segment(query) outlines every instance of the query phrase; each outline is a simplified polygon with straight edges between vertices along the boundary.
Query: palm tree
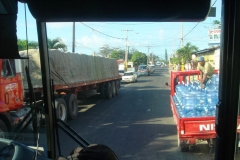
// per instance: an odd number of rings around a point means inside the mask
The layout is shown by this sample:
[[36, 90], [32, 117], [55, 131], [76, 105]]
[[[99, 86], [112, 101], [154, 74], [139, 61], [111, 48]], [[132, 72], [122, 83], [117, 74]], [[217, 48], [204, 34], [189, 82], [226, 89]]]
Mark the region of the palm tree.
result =
[[188, 42], [185, 46], [177, 50], [178, 59], [181, 61], [182, 57], [184, 62], [184, 63], [189, 62], [191, 59], [192, 53], [196, 51], [198, 51], [198, 47], [195, 46]]
[[50, 40], [52, 39], [48, 39], [48, 48], [51, 49], [59, 49], [65, 52], [67, 51], [67, 47], [60, 38], [56, 38], [54, 39]]
[[38, 47], [38, 43], [34, 41], [32, 41], [28, 42], [28, 47], [27, 44], [27, 40], [23, 40], [19, 39], [17, 41], [18, 46], [18, 50], [20, 51], [25, 50], [27, 50], [27, 46], [29, 50], [30, 49], [37, 49]]

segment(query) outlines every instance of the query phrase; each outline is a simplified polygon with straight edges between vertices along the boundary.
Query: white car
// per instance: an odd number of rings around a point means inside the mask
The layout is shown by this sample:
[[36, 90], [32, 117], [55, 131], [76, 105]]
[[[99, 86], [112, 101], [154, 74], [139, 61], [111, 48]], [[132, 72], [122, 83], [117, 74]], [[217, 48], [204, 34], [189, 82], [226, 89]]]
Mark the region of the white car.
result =
[[132, 72], [125, 72], [123, 76], [122, 77], [122, 82], [137, 82], [137, 74], [136, 74]]

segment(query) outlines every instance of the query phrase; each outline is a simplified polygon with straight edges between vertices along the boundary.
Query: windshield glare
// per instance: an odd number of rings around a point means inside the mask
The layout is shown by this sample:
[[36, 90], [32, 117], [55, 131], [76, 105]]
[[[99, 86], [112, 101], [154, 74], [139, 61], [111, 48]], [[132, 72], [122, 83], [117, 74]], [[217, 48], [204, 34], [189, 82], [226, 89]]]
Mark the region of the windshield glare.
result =
[[[208, 17], [202, 22], [57, 22], [47, 22], [47, 41], [49, 52], [50, 76], [52, 81], [51, 86], [54, 91], [50, 94], [54, 99], [51, 106], [47, 106], [43, 104], [44, 95], [42, 86], [42, 76], [36, 22], [27, 8], [27, 20], [28, 37], [26, 38], [26, 29], [23, 3], [19, 3], [17, 27], [18, 44], [20, 55], [25, 57], [30, 56], [29, 60], [3, 60], [0, 64], [1, 71], [3, 100], [10, 104], [11, 114], [14, 118], [14, 123], [19, 124], [24, 117], [31, 111], [30, 105], [36, 108], [37, 114], [32, 114], [29, 118], [33, 117], [36, 121], [27, 125], [26, 129], [17, 136], [4, 126], [2, 130], [5, 135], [0, 133], [4, 138], [13, 139], [28, 146], [39, 146], [46, 157], [48, 153], [47, 120], [48, 114], [44, 107], [48, 107], [52, 107], [57, 118], [63, 120], [79, 134], [92, 143], [106, 144], [114, 150], [120, 159], [124, 160], [147, 159], [176, 159], [183, 157], [182, 159], [200, 159], [211, 158], [207, 149], [203, 150], [208, 144], [196, 145], [196, 151], [182, 153], [179, 140], [177, 126], [171, 109], [170, 100], [171, 86], [164, 86], [165, 82], [170, 83], [171, 72], [190, 71], [198, 69], [197, 57], [203, 56], [207, 62], [213, 66], [215, 70], [220, 70], [221, 1], [217, 1], [214, 5], [217, 9], [216, 17]], [[58, 127], [61, 152], [67, 157], [78, 144], [62, 130]], [[202, 115], [208, 116], [205, 110], [194, 104], [192, 108], [187, 104], [178, 110], [186, 117], [198, 118]], [[197, 75], [187, 79], [176, 77], [176, 81], [182, 79], [194, 93], [200, 91], [193, 86], [199, 84]], [[28, 75], [30, 76], [33, 91], [29, 90]], [[218, 86], [216, 85], [208, 90], [218, 91]], [[126, 76], [135, 76], [122, 79], [122, 73]], [[26, 74], [25, 69], [27, 65], [30, 73]], [[213, 84], [217, 84], [218, 76], [216, 76]], [[207, 103], [208, 99], [204, 99], [200, 102]], [[211, 129], [208, 125], [201, 129]], [[0, 119], [0, 125], [6, 123]], [[34, 91], [34, 96], [28, 96]], [[181, 111], [187, 108], [187, 113]], [[60, 154], [57, 148], [55, 153]], [[20, 128], [24, 128], [25, 122]], [[216, 113], [210, 109], [212, 114]], [[21, 116], [16, 118], [16, 114]], [[28, 48], [26, 46], [28, 40]]]
[[133, 75], [133, 73], [124, 73], [124, 76], [129, 76]]

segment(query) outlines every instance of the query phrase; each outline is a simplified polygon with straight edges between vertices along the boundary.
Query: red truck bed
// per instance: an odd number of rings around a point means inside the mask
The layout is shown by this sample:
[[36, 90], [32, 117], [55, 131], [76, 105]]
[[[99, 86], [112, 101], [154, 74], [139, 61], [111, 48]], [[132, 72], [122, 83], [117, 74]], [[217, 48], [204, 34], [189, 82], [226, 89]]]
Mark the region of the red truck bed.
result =
[[[180, 81], [181, 82], [187, 79], [188, 80], [190, 75], [199, 75], [199, 71], [195, 70], [193, 71], [185, 71], [171, 72], [171, 86], [170, 105], [173, 115], [173, 117], [177, 127], [179, 146], [181, 147], [181, 151], [187, 151], [189, 146], [193, 146], [196, 145], [198, 140], [208, 140], [206, 141], [211, 142], [216, 138], [215, 125], [215, 116], [197, 117], [188, 117], [190, 118], [183, 117], [185, 118], [181, 117], [180, 116], [178, 112], [177, 107], [174, 102], [173, 97], [175, 94], [175, 88], [176, 84]], [[240, 127], [237, 127], [237, 132], [240, 133]], [[240, 125], [240, 115], [238, 121]], [[214, 72], [217, 73], [217, 71]]]

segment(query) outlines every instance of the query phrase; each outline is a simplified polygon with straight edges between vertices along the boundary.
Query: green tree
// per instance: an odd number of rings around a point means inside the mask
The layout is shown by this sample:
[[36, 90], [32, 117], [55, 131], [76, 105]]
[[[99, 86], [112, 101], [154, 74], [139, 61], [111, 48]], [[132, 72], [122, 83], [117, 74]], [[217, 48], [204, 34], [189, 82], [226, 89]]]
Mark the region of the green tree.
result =
[[222, 28], [221, 27], [221, 22], [219, 20], [215, 20], [214, 19], [213, 24], [217, 26], [218, 29]]
[[130, 47], [130, 49], [128, 55], [128, 60], [131, 60], [132, 59], [132, 55], [136, 52], [139, 51], [133, 47]]
[[144, 53], [137, 51], [133, 53], [131, 61], [133, 62], [135, 66], [138, 65], [143, 64], [147, 64], [147, 55]]
[[58, 37], [59, 38], [52, 39], [48, 39], [48, 48], [51, 49], [57, 49], [61, 50], [65, 52], [67, 51], [67, 47], [66, 44], [64, 44], [62, 40]]
[[103, 45], [104, 46], [99, 49], [99, 54], [105, 57], [109, 57], [112, 50], [109, 46], [110, 45], [105, 45], [107, 44]]
[[17, 41], [18, 46], [18, 50], [20, 51], [25, 50], [27, 50], [27, 46], [29, 50], [30, 49], [37, 49], [38, 47], [38, 43], [34, 41], [32, 41], [28, 42], [28, 47], [27, 44], [27, 40], [23, 40], [19, 39]]
[[188, 42], [185, 46], [181, 48], [176, 51], [177, 53], [177, 54], [174, 59], [175, 62], [179, 62], [179, 64], [182, 60], [183, 57], [183, 62], [185, 63], [190, 61], [191, 59], [192, 53], [196, 51], [198, 51], [198, 47], [195, 46]]
[[111, 58], [118, 59], [124, 59], [125, 55], [125, 51], [123, 50], [112, 50], [110, 53], [109, 57]]

